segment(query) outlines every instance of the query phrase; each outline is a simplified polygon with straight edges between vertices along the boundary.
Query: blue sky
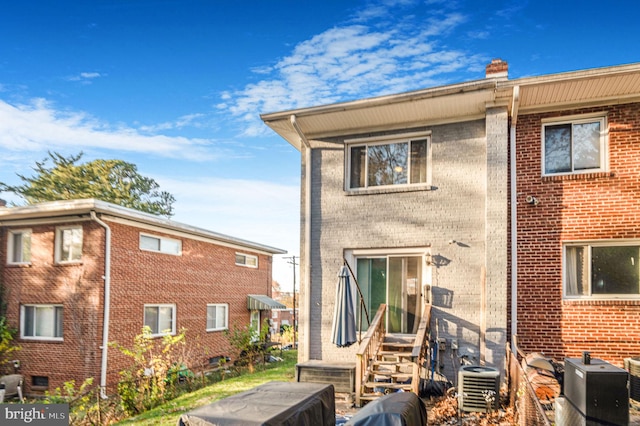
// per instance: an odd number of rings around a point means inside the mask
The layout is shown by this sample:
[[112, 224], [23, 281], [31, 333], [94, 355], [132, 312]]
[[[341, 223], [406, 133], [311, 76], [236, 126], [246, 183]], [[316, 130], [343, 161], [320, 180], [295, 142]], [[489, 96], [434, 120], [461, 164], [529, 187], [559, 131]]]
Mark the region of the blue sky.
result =
[[[0, 182], [19, 184], [16, 173], [31, 175], [31, 168], [51, 150], [66, 155], [85, 152], [84, 160], [116, 158], [137, 164], [140, 173], [153, 179], [176, 197], [174, 220], [290, 251], [289, 255], [299, 255], [299, 226], [300, 154], [260, 122], [259, 114], [394, 93], [483, 78], [485, 65], [494, 57], [509, 61], [509, 78], [513, 78], [640, 62], [640, 27], [636, 22], [640, 6], [637, 1], [466, 1], [462, 0], [314, 1], [118, 0], [67, 1], [5, 1], [0, 10]], [[274, 276], [286, 289], [291, 287], [292, 269], [284, 258], [275, 259]], [[0, 197], [15, 203], [21, 200], [5, 192]]]

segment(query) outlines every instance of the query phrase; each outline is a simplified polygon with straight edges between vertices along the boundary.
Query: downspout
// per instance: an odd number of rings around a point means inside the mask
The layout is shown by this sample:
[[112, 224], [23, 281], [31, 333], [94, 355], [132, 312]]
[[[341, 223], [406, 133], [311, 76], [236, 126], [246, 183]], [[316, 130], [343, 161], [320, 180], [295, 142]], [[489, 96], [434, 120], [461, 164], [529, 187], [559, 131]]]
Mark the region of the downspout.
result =
[[304, 361], [310, 360], [310, 332], [311, 326], [310, 322], [311, 296], [311, 225], [311, 147], [308, 140], [300, 128], [295, 116], [293, 113], [290, 117], [291, 124], [305, 147], [305, 204], [304, 219], [305, 223], [304, 230], [304, 252], [306, 261], [305, 274], [305, 282], [307, 286], [304, 302], [307, 309], [307, 318], [304, 324], [304, 330], [305, 338], [303, 341]]
[[107, 380], [108, 343], [110, 315], [110, 263], [111, 241], [111, 229], [106, 223], [97, 218], [95, 211], [90, 211], [91, 218], [105, 229], [105, 261], [104, 284], [104, 304], [103, 327], [102, 351], [101, 362], [100, 394], [103, 399], [107, 398], [106, 392]]
[[[516, 130], [518, 114], [519, 100], [519, 86], [513, 86], [510, 137], [510, 166], [511, 226], [511, 332], [512, 336], [517, 336], [517, 309], [518, 305], [517, 301], [518, 287], [517, 274], [518, 270], [517, 266], [517, 244], [518, 240], [517, 215], [517, 202], [516, 143]], [[516, 339], [511, 338], [511, 347], [512, 353], [517, 354], [517, 344]]]

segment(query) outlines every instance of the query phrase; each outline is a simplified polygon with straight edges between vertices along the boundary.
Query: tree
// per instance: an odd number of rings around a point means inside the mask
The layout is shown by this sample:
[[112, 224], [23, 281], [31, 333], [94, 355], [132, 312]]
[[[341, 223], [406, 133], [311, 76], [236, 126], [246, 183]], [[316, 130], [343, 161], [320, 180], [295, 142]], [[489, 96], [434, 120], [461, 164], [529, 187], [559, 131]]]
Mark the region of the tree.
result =
[[[105, 160], [99, 159], [82, 164], [75, 164], [84, 156], [82, 152], [74, 156], [65, 157], [60, 154], [48, 152], [49, 157], [36, 163], [34, 176], [28, 177], [18, 174], [19, 178], [23, 181], [22, 185], [13, 186], [0, 182], [0, 192], [11, 192], [23, 198], [29, 204], [50, 201], [93, 198], [152, 214], [172, 217], [175, 198], [168, 192], [159, 190], [159, 186], [155, 180], [138, 174], [136, 165], [120, 160]], [[49, 159], [54, 163], [50, 167], [47, 163]]]

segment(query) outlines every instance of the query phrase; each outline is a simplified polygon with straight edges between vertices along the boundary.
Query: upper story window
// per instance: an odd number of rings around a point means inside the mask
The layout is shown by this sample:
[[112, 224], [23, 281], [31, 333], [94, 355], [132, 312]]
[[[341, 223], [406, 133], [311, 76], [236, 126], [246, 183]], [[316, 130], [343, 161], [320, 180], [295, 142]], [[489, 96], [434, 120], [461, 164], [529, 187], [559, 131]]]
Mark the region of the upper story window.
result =
[[399, 185], [407, 185], [428, 184], [429, 137], [424, 133], [422, 134], [403, 135], [404, 139], [389, 140], [389, 135], [384, 139], [379, 137], [366, 139], [347, 141], [348, 188], [352, 190]]
[[63, 340], [63, 307], [59, 305], [23, 305], [21, 308], [21, 338], [26, 339], [51, 340]]
[[215, 331], [224, 330], [228, 328], [228, 305], [224, 304], [207, 304], [207, 318], [206, 331]]
[[564, 245], [564, 293], [566, 298], [581, 298], [605, 299], [622, 298], [627, 299], [640, 297], [640, 242], [612, 242], [591, 242], [569, 243]]
[[7, 260], [7, 264], [29, 264], [31, 261], [31, 230], [22, 229], [24, 230], [10, 230], [8, 234], [8, 244], [7, 251], [8, 255]]
[[159, 252], [167, 254], [177, 255], [181, 255], [182, 249], [182, 244], [180, 240], [177, 240], [168, 238], [149, 235], [144, 234], [140, 234], [140, 249], [143, 250]]
[[235, 257], [235, 261], [236, 265], [251, 267], [256, 268], [258, 267], [258, 258], [257, 256], [239, 253], [236, 253]]
[[80, 261], [82, 256], [83, 234], [82, 226], [74, 226], [72, 227], [60, 227], [56, 229], [55, 258], [57, 263], [71, 263]]
[[543, 157], [543, 175], [549, 175], [594, 172], [606, 170], [606, 121], [604, 116], [588, 117], [582, 117], [545, 122], [542, 127]]
[[153, 336], [160, 336], [169, 334], [173, 335], [176, 331], [175, 326], [175, 305], [171, 304], [161, 304], [153, 305], [149, 304], [144, 306], [144, 325], [149, 327]]

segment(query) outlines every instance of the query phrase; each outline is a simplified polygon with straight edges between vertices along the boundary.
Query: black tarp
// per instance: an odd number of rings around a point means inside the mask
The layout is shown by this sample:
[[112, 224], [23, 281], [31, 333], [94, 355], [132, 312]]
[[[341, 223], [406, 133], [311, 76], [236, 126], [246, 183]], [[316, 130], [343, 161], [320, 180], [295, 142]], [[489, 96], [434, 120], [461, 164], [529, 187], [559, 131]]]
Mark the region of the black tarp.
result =
[[247, 391], [237, 394], [191, 411], [182, 415], [178, 422], [178, 426], [199, 426], [262, 425], [266, 426], [287, 425], [323, 426], [328, 425], [335, 425], [335, 402], [333, 385], [301, 382], [270, 382]]
[[427, 414], [426, 407], [423, 402], [416, 394], [409, 392], [398, 392], [383, 396], [376, 400], [367, 404], [348, 421], [345, 425], [354, 426], [427, 426]]

